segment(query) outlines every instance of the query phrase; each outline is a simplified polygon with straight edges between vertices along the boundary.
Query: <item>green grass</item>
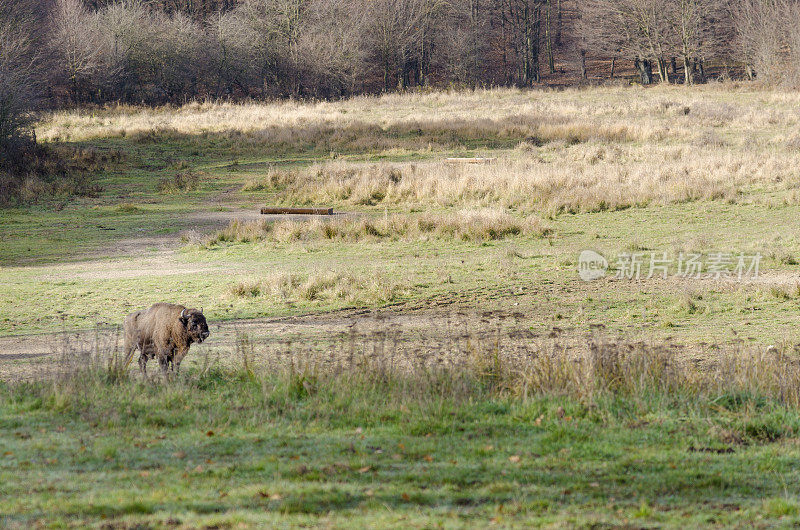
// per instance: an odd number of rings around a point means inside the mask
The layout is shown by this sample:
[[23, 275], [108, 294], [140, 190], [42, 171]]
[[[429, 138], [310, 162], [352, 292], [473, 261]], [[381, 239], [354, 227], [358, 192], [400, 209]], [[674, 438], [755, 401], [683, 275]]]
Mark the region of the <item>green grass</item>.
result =
[[[72, 146], [121, 152], [121, 159], [96, 173], [100, 196], [43, 198], [39, 203], [0, 210], [0, 338], [13, 348], [14, 335], [116, 326], [131, 311], [161, 300], [203, 307], [213, 330], [208, 344], [194, 348], [182, 380], [146, 384], [133, 377], [111, 382], [101, 373], [44, 378], [55, 357], [0, 359], [0, 376], [23, 382], [0, 382], [0, 527], [102, 527], [376, 526], [415, 527], [505, 526], [762, 527], [800, 525], [800, 459], [794, 371], [777, 372], [770, 384], [757, 385], [776, 355], [791, 368], [796, 362], [800, 227], [796, 224], [798, 196], [791, 163], [792, 95], [700, 87], [697, 92], [672, 87], [622, 93], [619, 89], [532, 93], [507, 91], [463, 95], [464, 102], [444, 94], [396, 96], [319, 104], [320, 121], [299, 103], [286, 104], [297, 129], [246, 122], [245, 132], [217, 128], [186, 135], [159, 128], [124, 135], [104, 122], [142, 109], [101, 109], [87, 118], [98, 122], [71, 141], [69, 116], [43, 128]], [[415, 234], [409, 237], [222, 240], [205, 245], [225, 223], [206, 219], [214, 214], [294, 201], [279, 185], [264, 185], [272, 171], [295, 171], [328, 160], [402, 163], [458, 156], [496, 157], [581, 171], [608, 164], [608, 181], [643, 162], [688, 158], [702, 149], [718, 150], [720, 170], [709, 160], [690, 170], [727, 172], [766, 161], [765, 178], [736, 187], [735, 193], [636, 203], [607, 192], [609, 203], [586, 196], [590, 208], [531, 208], [507, 211], [517, 219], [533, 214], [552, 230], [544, 234], [508, 234], [490, 241]], [[316, 355], [345, 350], [349, 321], [370, 319], [326, 313], [355, 306], [397, 317], [370, 348], [376, 358], [398, 325], [405, 351], [431, 361], [457, 350], [461, 360], [481, 342], [490, 345], [495, 313], [513, 321], [524, 337], [502, 347], [540, 361], [535, 336], [585, 355], [587, 334], [628, 337], [632, 344], [671, 345], [677, 359], [713, 367], [720, 351], [746, 354], [759, 362], [738, 374], [752, 384], [739, 388], [720, 370], [715, 392], [670, 391], [629, 381], [637, 391], [573, 391], [563, 387], [529, 395], [515, 385], [501, 386], [491, 361], [465, 379], [415, 364], [413, 374], [355, 373], [290, 375], [265, 369], [291, 344], [302, 344]], [[759, 282], [578, 280], [577, 255], [589, 247], [611, 258], [621, 252], [721, 251], [764, 255]], [[376, 200], [335, 200], [327, 206], [377, 219], [388, 215], [449, 214], [473, 205], [432, 202], [384, 204]], [[238, 346], [230, 339], [237, 325], [249, 325], [259, 354], [257, 371], [231, 369]], [[299, 285], [309, 278], [345, 278], [346, 294], [307, 294]], [[269, 328], [232, 320], [314, 313], [307, 326], [283, 322]], [[736, 126], [717, 124], [721, 102], [742, 107]], [[461, 338], [458, 315], [487, 329]], [[288, 295], [276, 294], [274, 276], [292, 275]], [[703, 134], [722, 136], [726, 146], [703, 145]], [[203, 353], [222, 362], [203, 372]], [[157, 108], [156, 114], [189, 116], [191, 112]], [[293, 189], [298, 202], [316, 190]], [[390, 286], [368, 290], [374, 277]], [[534, 128], [554, 137], [526, 137]], [[680, 175], [664, 175], [667, 182], [680, 184]], [[685, 104], [692, 113], [674, 115]]]
[[[694, 94], [671, 90], [623, 93], [632, 105], [621, 110], [641, 116], [654, 126], [675, 127], [654, 141], [585, 138], [577, 145], [557, 140], [528, 150], [511, 150], [538, 121], [514, 114], [508, 123], [531, 123], [504, 129], [502, 121], [447, 119], [448, 113], [464, 111], [459, 101], [441, 95], [363, 100], [337, 103], [339, 112], [357, 116], [354, 127], [310, 126], [274, 140], [258, 136], [256, 129], [180, 134], [169, 130], [121, 135], [114, 127], [96, 128], [98, 136], [71, 142], [76, 147], [121, 153], [121, 161], [104, 168], [95, 178], [104, 191], [96, 198], [59, 198], [0, 212], [0, 335], [92, 328], [98, 323], [118, 323], [129, 310], [163, 299], [203, 306], [215, 321], [334, 310], [350, 305], [336, 300], [289, 303], [267, 297], [229, 297], [236, 284], [256, 282], [275, 272], [288, 271], [306, 275], [348, 271], [367, 276], [380, 271], [399, 282], [403, 293], [392, 301], [419, 304], [431, 299], [454, 300], [473, 292], [473, 305], [512, 308], [530, 314], [531, 326], [541, 330], [555, 324], [582, 331], [598, 321], [616, 333], [644, 333], [653, 338], [673, 337], [691, 343], [730, 340], [733, 332], [758, 343], [799, 342], [793, 310], [797, 299], [791, 284], [800, 250], [791, 185], [764, 184], [743, 189], [737, 200], [698, 200], [669, 204], [647, 204], [621, 210], [559, 215], [546, 221], [553, 231], [546, 238], [514, 236], [491, 242], [434, 241], [326, 242], [227, 244], [201, 250], [176, 239], [179, 232], [194, 231], [202, 238], [219, 226], [203, 221], [204, 214], [286, 201], [279, 187], [241, 188], [275, 168], [290, 171], [330, 159], [382, 161], [436, 160], [449, 156], [495, 156], [536, 160], [555, 165], [602, 150], [609, 161], [617, 148], [640, 149], [625, 155], [633, 162], [647, 156], [649, 147], [667, 145], [693, 147], [691, 133], [709, 130], [731, 135], [731, 148], [720, 149], [720, 158], [749, 158], [748, 134], [757, 132], [773, 143], [755, 147], [756, 155], [784, 149], [786, 132], [780, 120], [774, 124], [757, 122], [751, 132], [715, 125], [715, 104], [737, 104], [748, 112], [773, 111], [789, 123], [788, 104], [778, 94], [712, 89]], [[762, 271], [773, 278], [764, 284], [718, 285], [708, 282], [666, 283], [609, 282], [581, 283], [575, 273], [577, 254], [586, 247], [599, 250], [610, 256], [633, 249], [677, 254], [682, 248], [765, 254]], [[611, 123], [620, 110], [618, 89], [557, 93], [504, 92], [468, 97], [485, 117], [494, 104], [506, 114], [521, 105], [555, 105], [554, 124], [581, 125], [581, 110], [589, 104]], [[388, 212], [453, 211], [459, 205], [356, 205], [341, 200], [328, 206], [379, 217]], [[159, 184], [187, 171], [198, 177], [197, 189], [160, 193]], [[435, 111], [438, 119], [419, 128], [397, 120], [414, 111], [422, 118]], [[82, 117], [99, 122], [137, 109], [85, 111]], [[676, 119], [670, 108], [696, 104], [699, 112]], [[44, 129], [63, 127], [66, 139], [77, 118], [61, 117], [62, 124], [43, 124]], [[159, 258], [160, 238], [173, 235], [166, 249], [177, 253]], [[159, 268], [186, 269], [182, 274], [162, 274]], [[124, 244], [137, 240], [144, 241], [132, 250]], [[155, 115], [170, 114], [170, 109], [156, 109]], [[377, 126], [384, 118], [394, 125]]]
[[111, 525], [122, 527], [304, 525], [357, 526], [484, 526], [490, 521], [503, 525], [762, 526], [799, 523], [797, 502], [788, 493], [800, 487], [797, 438], [800, 415], [771, 400], [748, 396], [735, 400], [648, 395], [598, 395], [588, 401], [567, 397], [505, 398], [474, 382], [465, 390], [448, 390], [447, 377], [424, 381], [346, 377], [318, 379], [308, 388], [296, 377], [213, 370], [204, 374], [193, 372], [173, 384], [110, 383], [97, 376], [77, 380], [81, 385], [41, 383], [0, 387], [0, 476], [3, 486], [0, 509], [5, 527]]
[[[31, 267], [13, 266], [0, 269], [4, 289], [0, 294], [0, 334], [67, 329], [90, 329], [100, 322], [116, 324], [129, 311], [159, 299], [172, 299], [203, 307], [214, 321], [332, 310], [352, 305], [336, 300], [290, 303], [268, 296], [243, 298], [229, 295], [236, 284], [256, 281], [285, 270], [302, 275], [349, 271], [361, 275], [381, 274], [394, 280], [402, 288], [394, 302], [421, 302], [432, 298], [457, 299], [461, 293], [472, 292], [488, 307], [522, 307], [538, 330], [553, 325], [584, 330], [591, 323], [604, 323], [611, 331], [645, 333], [655, 338], [670, 336], [689, 341], [726, 341], [734, 338], [730, 330], [764, 344], [800, 341], [794, 329], [796, 296], [788, 285], [783, 297], [771, 292], [771, 284], [715, 284], [711, 282], [649, 282], [618, 281], [580, 282], [575, 272], [578, 253], [584, 248], [595, 248], [610, 257], [635, 245], [676, 256], [681, 247], [699, 238], [703, 249], [723, 240], [725, 252], [763, 252], [762, 275], [792, 275], [795, 268], [780, 257], [800, 254], [793, 207], [770, 207], [697, 202], [677, 205], [562, 216], [550, 222], [555, 232], [549, 238], [519, 237], [483, 243], [455, 241], [393, 241], [226, 244], [207, 249], [188, 246], [141, 278], [135, 273], [138, 266], [124, 257], [116, 260], [101, 258], [92, 268], [98, 275], [82, 277], [83, 268], [56, 263]], [[133, 230], [140, 214], [118, 215]], [[685, 296], [695, 296], [696, 308], [686, 308]], [[148, 221], [169, 215], [164, 212], [147, 216]], [[62, 233], [64, 238], [81, 237], [79, 232]], [[170, 274], [158, 274], [159, 266], [170, 270]], [[547, 284], [553, 294], [541, 290]]]
[[[312, 274], [347, 271], [368, 275], [379, 271], [397, 280], [403, 293], [393, 302], [419, 303], [432, 298], [455, 299], [465, 292], [473, 293], [489, 307], [514, 307], [519, 303], [537, 329], [566, 325], [580, 331], [599, 321], [617, 333], [645, 333], [655, 338], [671, 336], [688, 342], [730, 340], [732, 331], [763, 344], [800, 341], [794, 330], [794, 298], [770, 295], [771, 284], [719, 286], [704, 281], [653, 285], [634, 282], [579, 282], [575, 273], [577, 255], [583, 248], [595, 248], [610, 257], [635, 248], [675, 254], [683, 248], [763, 253], [762, 273], [791, 278], [800, 248], [800, 234], [794, 222], [796, 206], [776, 206], [764, 201], [736, 204], [719, 201], [698, 201], [578, 214], [562, 214], [546, 222], [553, 232], [545, 238], [517, 236], [485, 243], [450, 241], [315, 242], [291, 244], [228, 244], [200, 250], [175, 239], [167, 249], [179, 251], [153, 266], [153, 272], [142, 277], [124, 273], [141, 267], [159, 247], [158, 238], [186, 231], [209, 233], [215, 228], [203, 221], [203, 215], [233, 208], [251, 209], [276, 200], [279, 189], [240, 191], [246, 182], [267, 173], [271, 167], [292, 169], [331, 156], [320, 149], [273, 152], [266, 158], [261, 147], [198, 136], [143, 143], [131, 138], [101, 138], [76, 145], [123, 152], [123, 162], [96, 175], [104, 191], [99, 197], [49, 201], [0, 211], [0, 335], [92, 328], [98, 323], [118, 323], [128, 311], [165, 298], [205, 307], [214, 321], [335, 310], [352, 304], [334, 300], [289, 304], [266, 297], [230, 297], [235, 284], [258, 281], [267, 274], [284, 271]], [[198, 175], [198, 189], [168, 194], [158, 192], [158, 182], [188, 169]], [[504, 155], [485, 148], [478, 152], [444, 148], [387, 155], [389, 159], [435, 159], [455, 154]], [[336, 209], [384, 216], [385, 206], [360, 206], [332, 204]], [[703, 296], [697, 312], [683, 308], [687, 289]], [[567, 157], [570, 146], [546, 146], [541, 156]], [[343, 155], [355, 160], [373, 158], [377, 153], [357, 152]], [[134, 252], [121, 244], [142, 238], [145, 242]], [[99, 273], [87, 278], [77, 266], [90, 257], [86, 270]], [[181, 274], [159, 274], [158, 267], [187, 270]], [[753, 200], [774, 192], [752, 191]], [[408, 212], [401, 205], [387, 211]], [[792, 292], [784, 279], [779, 288]]]

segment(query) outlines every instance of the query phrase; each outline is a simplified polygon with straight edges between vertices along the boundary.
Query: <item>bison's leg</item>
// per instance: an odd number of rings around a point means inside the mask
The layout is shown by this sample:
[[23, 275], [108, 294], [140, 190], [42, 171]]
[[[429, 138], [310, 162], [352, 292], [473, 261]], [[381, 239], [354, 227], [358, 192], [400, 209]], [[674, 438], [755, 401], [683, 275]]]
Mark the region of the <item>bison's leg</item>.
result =
[[184, 347], [180, 347], [175, 353], [174, 360], [173, 360], [175, 371], [180, 374], [180, 366], [183, 359], [187, 355], [189, 348], [189, 344]]
[[168, 368], [170, 372], [174, 372], [175, 370], [175, 360], [176, 348], [173, 346], [170, 350], [169, 355], [167, 359], [168, 363]]
[[138, 362], [140, 370], [145, 377], [147, 376], [146, 368], [147, 358], [146, 354], [142, 353], [141, 352]]
[[169, 356], [172, 348], [169, 340], [166, 340], [162, 338], [158, 338], [153, 341], [153, 346], [154, 356], [157, 360], [162, 372], [166, 377], [168, 368]]
[[152, 343], [140, 342], [138, 346], [140, 352], [140, 356], [138, 362], [140, 370], [145, 377], [147, 376], [146, 367], [147, 363], [154, 355], [154, 347]]
[[163, 374], [166, 376], [168, 371], [169, 365], [169, 352], [165, 349], [161, 349], [158, 353], [158, 361]]
[[126, 369], [130, 364], [133, 358], [134, 353], [137, 348], [142, 352], [143, 350], [141, 342], [142, 342], [139, 325], [139, 318], [142, 312], [137, 311], [127, 316], [123, 322], [124, 340], [124, 355], [122, 369]]
[[169, 359], [165, 357], [160, 357], [159, 362], [160, 368], [165, 380], [170, 380]]
[[126, 339], [124, 346], [124, 356], [122, 365], [122, 369], [126, 369], [130, 364], [133, 358], [136, 348], [134, 344], [129, 344]]

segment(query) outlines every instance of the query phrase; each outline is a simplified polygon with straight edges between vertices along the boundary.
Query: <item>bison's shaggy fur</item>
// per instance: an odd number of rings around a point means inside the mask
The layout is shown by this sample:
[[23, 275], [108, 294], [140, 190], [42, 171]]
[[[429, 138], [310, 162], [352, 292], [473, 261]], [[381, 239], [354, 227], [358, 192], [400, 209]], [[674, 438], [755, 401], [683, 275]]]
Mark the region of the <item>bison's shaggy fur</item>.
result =
[[202, 310], [188, 309], [181, 305], [157, 303], [147, 309], [137, 311], [127, 316], [124, 321], [124, 361], [126, 367], [130, 363], [136, 350], [140, 351], [139, 364], [141, 371], [146, 375], [146, 365], [149, 359], [156, 358], [164, 374], [169, 368], [179, 372], [181, 363], [193, 342], [202, 343], [209, 335], [207, 323]]

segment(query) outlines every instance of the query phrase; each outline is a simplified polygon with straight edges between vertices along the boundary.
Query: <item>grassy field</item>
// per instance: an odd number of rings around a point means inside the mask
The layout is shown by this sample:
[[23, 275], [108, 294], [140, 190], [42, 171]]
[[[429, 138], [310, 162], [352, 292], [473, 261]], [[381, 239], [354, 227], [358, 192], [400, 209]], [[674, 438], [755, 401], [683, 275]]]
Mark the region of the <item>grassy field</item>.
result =
[[[535, 324], [557, 314], [577, 329], [598, 321], [612, 329], [678, 336], [692, 342], [729, 340], [731, 328], [764, 344], [793, 341], [794, 267], [800, 246], [793, 221], [798, 200], [796, 95], [726, 87], [681, 88], [572, 90], [556, 92], [496, 91], [359, 98], [339, 103], [250, 105], [191, 105], [177, 109], [112, 108], [56, 113], [41, 122], [37, 136], [92, 151], [118, 153], [97, 175], [100, 197], [49, 201], [3, 211], [0, 227], [3, 292], [0, 296], [0, 335], [91, 328], [98, 323], [119, 323], [124, 312], [161, 296], [203, 306], [215, 321], [428, 299], [478, 289], [489, 299], [522, 290]], [[460, 228], [403, 231], [391, 226], [381, 234], [340, 237], [300, 234], [207, 244], [213, 232], [264, 204], [321, 205], [378, 220], [390, 216], [412, 226], [420, 216], [453, 215], [478, 208], [519, 228], [495, 233], [487, 225], [465, 233]], [[746, 285], [713, 281], [613, 282], [582, 284], [574, 273], [579, 251], [590, 247], [612, 257], [621, 252], [667, 252], [674, 258], [682, 251], [764, 254], [760, 280]], [[386, 277], [378, 286], [354, 286], [355, 292], [313, 299], [234, 295], [238, 288], [288, 271], [307, 282], [328, 274]], [[442, 159], [452, 156], [494, 156], [494, 164], [452, 165]], [[698, 301], [699, 311], [686, 313], [686, 299]], [[590, 297], [576, 295], [585, 288], [596, 292]]]
[[[177, 108], [110, 107], [55, 112], [40, 119], [37, 138], [74, 152], [102, 190], [92, 197], [55, 197], [0, 210], [0, 412], [4, 495], [0, 508], [8, 525], [224, 526], [280, 524], [444, 526], [541, 524], [548, 525], [718, 526], [791, 524], [798, 517], [796, 451], [798, 412], [793, 368], [800, 337], [800, 229], [795, 221], [800, 200], [800, 94], [717, 83], [688, 89], [673, 87], [419, 93], [315, 103], [192, 104]], [[159, 300], [204, 308], [213, 332], [207, 344], [192, 349], [184, 378], [171, 383], [109, 378], [100, 361], [90, 374], [63, 374], [66, 338], [81, 342], [68, 364], [99, 350], [111, 353], [123, 315]], [[657, 352], [668, 347], [671, 360], [717, 378], [676, 392], [661, 379], [623, 391], [610, 384], [588, 394], [530, 382], [556, 379], [589, 355], [596, 334]], [[346, 355], [349, 329], [378, 328], [368, 347], [377, 359], [392, 352], [391, 392], [384, 395], [379, 372], [339, 383], [320, 355]], [[679, 277], [678, 256], [700, 254], [705, 264], [717, 252], [761, 257], [758, 277]], [[256, 212], [264, 205], [329, 206], [341, 214], [331, 219], [263, 218]], [[586, 283], [578, 276], [578, 255], [587, 248], [602, 253], [612, 265], [607, 277]], [[300, 386], [281, 352], [300, 346], [315, 362], [302, 363], [318, 380]], [[614, 278], [617, 257], [635, 253], [644, 261], [640, 279]], [[720, 370], [722, 353], [751, 359], [735, 379]], [[491, 330], [503, 339], [485, 350], [479, 367], [463, 365]], [[651, 254], [671, 259], [667, 277], [646, 277]], [[528, 359], [494, 379], [496, 359]], [[546, 366], [529, 362], [557, 349], [564, 356]], [[241, 365], [244, 336], [258, 371]], [[757, 368], [763, 365], [787, 367], [780, 377]], [[449, 157], [483, 157], [483, 163], [452, 162]]]
[[389, 346], [377, 357], [378, 335], [347, 335], [351, 353], [324, 363], [326, 356], [304, 346], [282, 349], [267, 363], [254, 363], [243, 346], [231, 366], [206, 365], [169, 384], [144, 383], [106, 369], [98, 354], [73, 350], [62, 352], [63, 370], [55, 379], [0, 385], [0, 427], [3, 525], [7, 527], [56, 526], [227, 528], [259, 526], [395, 527], [552, 526], [651, 526], [766, 527], [799, 523], [800, 507], [794, 492], [799, 481], [797, 366], [786, 359], [775, 359], [775, 368], [760, 372], [763, 359], [729, 353], [728, 361], [701, 373], [675, 363], [670, 353], [652, 348], [629, 349], [629, 345], [596, 343], [584, 367], [563, 370], [572, 363], [555, 351], [518, 359], [492, 352], [493, 340], [474, 340], [472, 349], [450, 348], [461, 360], [451, 366], [418, 358], [403, 367]]

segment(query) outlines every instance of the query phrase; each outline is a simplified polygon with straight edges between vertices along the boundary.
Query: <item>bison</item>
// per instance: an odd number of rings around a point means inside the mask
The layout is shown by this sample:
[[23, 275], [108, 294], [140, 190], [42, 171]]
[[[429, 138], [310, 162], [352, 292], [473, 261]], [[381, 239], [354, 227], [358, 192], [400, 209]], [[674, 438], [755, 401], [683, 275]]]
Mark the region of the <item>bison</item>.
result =
[[189, 309], [181, 305], [157, 303], [146, 309], [137, 311], [127, 316], [124, 321], [124, 367], [129, 365], [136, 350], [140, 351], [139, 364], [140, 369], [145, 376], [148, 359], [157, 358], [162, 371], [166, 374], [169, 368], [179, 372], [181, 362], [188, 352], [191, 344], [195, 342], [202, 343], [209, 335], [208, 325], [201, 309]]

